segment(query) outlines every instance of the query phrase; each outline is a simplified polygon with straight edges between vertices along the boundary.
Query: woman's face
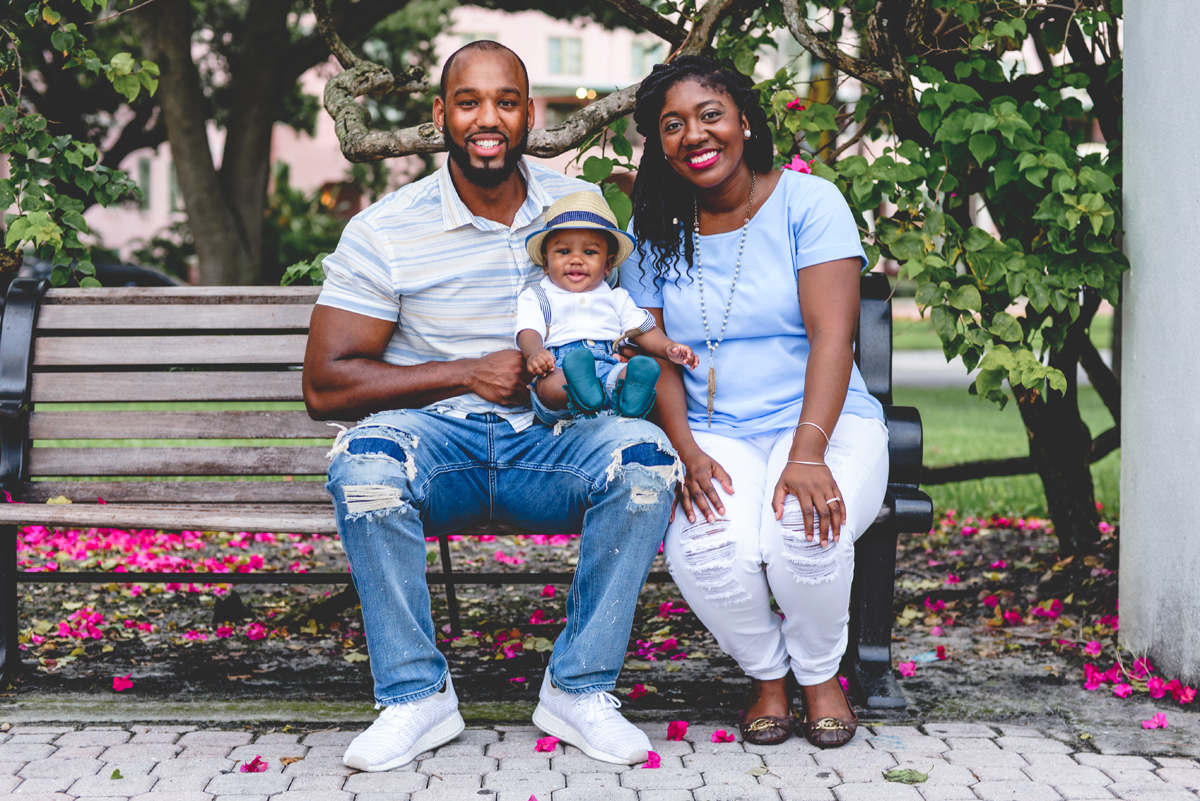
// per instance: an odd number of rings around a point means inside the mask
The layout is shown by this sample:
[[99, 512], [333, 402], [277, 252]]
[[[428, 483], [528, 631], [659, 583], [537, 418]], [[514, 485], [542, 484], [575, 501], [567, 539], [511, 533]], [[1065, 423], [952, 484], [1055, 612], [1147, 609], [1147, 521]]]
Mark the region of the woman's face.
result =
[[749, 125], [731, 97], [723, 91], [706, 87], [694, 79], [685, 79], [668, 88], [659, 118], [659, 132], [665, 158], [671, 167], [683, 178], [701, 189], [717, 186], [741, 170], [748, 169], [743, 160], [745, 133]]

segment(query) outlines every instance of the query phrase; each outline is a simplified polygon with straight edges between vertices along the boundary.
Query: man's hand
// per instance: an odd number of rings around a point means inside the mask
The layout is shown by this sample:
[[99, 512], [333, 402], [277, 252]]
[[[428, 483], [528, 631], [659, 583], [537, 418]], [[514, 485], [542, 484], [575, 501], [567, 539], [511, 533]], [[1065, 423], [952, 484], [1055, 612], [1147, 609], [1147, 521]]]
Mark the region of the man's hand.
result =
[[685, 365], [694, 370], [698, 365], [698, 358], [690, 347], [680, 343], [675, 342], [666, 348], [665, 353], [668, 359], [675, 364]]
[[542, 348], [534, 353], [528, 358], [526, 366], [529, 372], [538, 376], [546, 376], [553, 372], [555, 368], [555, 360], [553, 355], [549, 350]]
[[511, 406], [524, 405], [529, 402], [529, 391], [527, 385], [532, 379], [532, 375], [526, 368], [526, 361], [520, 351], [513, 349], [495, 352], [476, 360], [472, 366], [471, 391], [490, 402]]

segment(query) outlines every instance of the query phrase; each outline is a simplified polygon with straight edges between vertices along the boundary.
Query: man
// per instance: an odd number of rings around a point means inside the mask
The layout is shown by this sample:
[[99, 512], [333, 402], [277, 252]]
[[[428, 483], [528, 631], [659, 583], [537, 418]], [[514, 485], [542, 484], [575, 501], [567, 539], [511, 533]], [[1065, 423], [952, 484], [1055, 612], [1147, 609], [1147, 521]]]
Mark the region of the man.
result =
[[436, 647], [425, 573], [425, 538], [493, 519], [547, 532], [581, 530], [579, 562], [566, 604], [567, 624], [558, 638], [542, 686], [533, 723], [597, 759], [630, 765], [646, 759], [650, 744], [645, 735], [616, 712], [619, 702], [610, 694], [624, 660], [636, 599], [661, 542], [670, 510], [677, 460], [661, 430], [646, 422], [601, 415], [558, 431], [533, 423], [524, 360], [513, 345], [516, 296], [541, 276], [526, 254], [525, 238], [544, 225], [544, 211], [555, 199], [590, 187], [521, 158], [534, 117], [524, 65], [514, 53], [492, 41], [466, 45], [446, 62], [434, 108], [434, 123], [443, 131], [450, 157], [438, 173], [389, 195], [351, 220], [335, 253], [324, 261], [327, 280], [313, 315], [303, 377], [306, 403], [314, 419], [365, 419], [336, 442], [327, 485], [335, 501], [339, 531], [360, 594], [378, 706], [386, 707], [374, 724], [350, 744], [343, 762], [359, 770], [389, 770], [457, 736], [464, 726], [445, 659]]

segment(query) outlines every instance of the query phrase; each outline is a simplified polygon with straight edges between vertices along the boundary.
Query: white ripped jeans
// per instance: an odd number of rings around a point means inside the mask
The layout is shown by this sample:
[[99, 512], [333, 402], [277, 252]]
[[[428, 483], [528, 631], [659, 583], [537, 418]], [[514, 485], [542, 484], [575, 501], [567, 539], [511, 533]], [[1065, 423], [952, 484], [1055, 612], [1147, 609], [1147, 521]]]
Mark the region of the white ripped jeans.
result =
[[[669, 571], [689, 605], [748, 676], [761, 680], [781, 679], [791, 668], [801, 686], [815, 686], [835, 676], [848, 639], [849, 601], [854, 563], [854, 542], [876, 518], [885, 496], [889, 466], [887, 429], [881, 421], [842, 414], [833, 432], [825, 457], [846, 506], [840, 541], [821, 548], [819, 538], [810, 543], [804, 539], [799, 503], [789, 494], [782, 521], [776, 521], [771, 500], [792, 444], [793, 430], [747, 438], [734, 438], [693, 429], [696, 443], [731, 475], [735, 494], [727, 495], [716, 481], [712, 482], [725, 507], [725, 516], [710, 524], [697, 512], [697, 522], [690, 524], [679, 508], [666, 533], [665, 554]], [[771, 609], [771, 595], [786, 618], [782, 619]]]

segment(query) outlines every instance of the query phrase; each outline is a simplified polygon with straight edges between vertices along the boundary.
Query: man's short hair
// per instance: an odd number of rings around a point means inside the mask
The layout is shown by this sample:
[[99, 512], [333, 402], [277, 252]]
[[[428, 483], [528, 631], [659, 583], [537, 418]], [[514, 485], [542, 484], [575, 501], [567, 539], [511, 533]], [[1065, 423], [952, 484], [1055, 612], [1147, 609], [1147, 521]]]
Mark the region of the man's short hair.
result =
[[465, 45], [449, 56], [443, 66], [440, 77], [439, 94], [443, 101], [446, 99], [448, 77], [451, 72], [454, 61], [461, 54], [476, 50], [495, 52], [502, 51], [509, 53], [516, 59], [521, 68], [525, 81], [525, 93], [528, 98], [530, 91], [530, 86], [527, 68], [522, 59], [511, 49], [497, 42], [490, 40], [476, 40]]

